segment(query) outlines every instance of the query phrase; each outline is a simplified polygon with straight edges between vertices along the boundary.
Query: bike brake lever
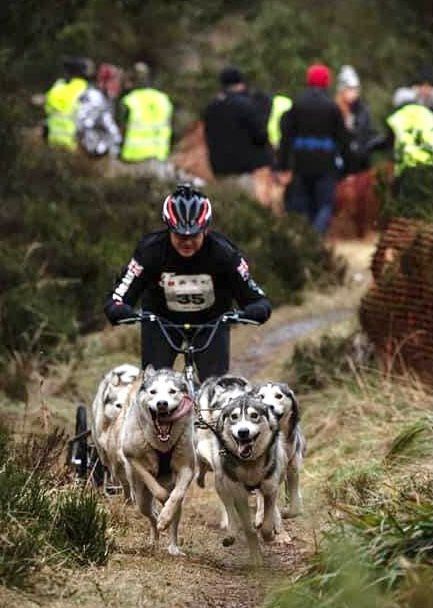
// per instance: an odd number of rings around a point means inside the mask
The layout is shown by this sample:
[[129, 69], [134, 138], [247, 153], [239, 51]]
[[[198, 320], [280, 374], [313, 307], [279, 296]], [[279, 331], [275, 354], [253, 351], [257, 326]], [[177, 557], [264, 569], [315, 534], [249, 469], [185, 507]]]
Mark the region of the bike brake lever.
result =
[[125, 324], [134, 324], [143, 319], [139, 316], [133, 316], [135, 317], [130, 317], [122, 319], [120, 319], [116, 321], [116, 325]]

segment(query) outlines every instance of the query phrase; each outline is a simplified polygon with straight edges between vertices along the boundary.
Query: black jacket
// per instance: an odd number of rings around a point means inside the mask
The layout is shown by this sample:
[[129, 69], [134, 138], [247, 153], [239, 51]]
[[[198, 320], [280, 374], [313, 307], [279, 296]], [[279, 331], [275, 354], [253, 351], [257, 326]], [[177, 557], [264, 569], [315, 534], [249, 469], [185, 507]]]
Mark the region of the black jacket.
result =
[[324, 89], [315, 87], [308, 87], [295, 101], [291, 109], [282, 116], [281, 123], [282, 136], [278, 156], [278, 167], [282, 170], [292, 169], [297, 173], [307, 175], [322, 175], [336, 170], [335, 159], [339, 152], [343, 157], [347, 154], [348, 136], [340, 110]]
[[246, 92], [234, 92], [226, 91], [221, 93], [209, 104], [204, 113], [205, 132], [211, 166], [216, 175], [226, 175], [248, 173], [260, 167], [270, 165], [271, 161], [271, 151], [268, 141], [265, 117], [261, 115], [252, 97]]
[[113, 290], [106, 302], [104, 310], [109, 320], [113, 323], [119, 319], [118, 310], [123, 305], [134, 306], [141, 296], [143, 310], [151, 311], [174, 322], [185, 323], [202, 323], [213, 319], [233, 308], [233, 299], [247, 313], [248, 317], [263, 323], [270, 316], [271, 306], [263, 291], [254, 281], [250, 275], [247, 261], [233, 244], [224, 236], [214, 231], [208, 233], [200, 250], [190, 258], [181, 257], [171, 245], [168, 230], [162, 230], [143, 236], [137, 246], [130, 262], [123, 270], [116, 282]]
[[344, 174], [351, 174], [366, 170], [370, 167], [371, 146], [377, 137], [377, 133], [372, 126], [370, 114], [368, 107], [361, 100], [357, 100], [352, 106], [351, 111], [353, 118], [353, 125], [349, 130], [349, 146], [345, 157]]

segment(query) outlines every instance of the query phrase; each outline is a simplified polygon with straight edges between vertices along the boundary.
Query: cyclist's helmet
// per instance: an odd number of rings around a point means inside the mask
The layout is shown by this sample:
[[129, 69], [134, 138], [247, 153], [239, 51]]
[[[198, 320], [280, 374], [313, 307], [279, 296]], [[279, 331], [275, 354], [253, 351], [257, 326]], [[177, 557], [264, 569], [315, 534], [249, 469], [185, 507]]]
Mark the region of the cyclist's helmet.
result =
[[163, 219], [170, 231], [180, 235], [189, 236], [193, 236], [205, 230], [211, 222], [212, 214], [211, 204], [208, 198], [202, 193], [194, 188], [189, 184], [180, 184], [176, 190], [165, 199], [162, 213]]

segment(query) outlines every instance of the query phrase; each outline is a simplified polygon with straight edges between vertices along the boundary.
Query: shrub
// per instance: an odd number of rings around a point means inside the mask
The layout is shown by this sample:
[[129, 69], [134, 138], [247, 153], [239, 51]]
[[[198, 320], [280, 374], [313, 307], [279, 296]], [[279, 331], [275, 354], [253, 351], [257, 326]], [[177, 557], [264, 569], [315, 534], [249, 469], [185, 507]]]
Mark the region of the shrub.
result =
[[400, 465], [405, 462], [419, 458], [424, 456], [431, 446], [433, 441], [433, 418], [429, 415], [428, 417], [420, 419], [410, 425], [401, 432], [392, 442], [384, 458], [384, 463], [388, 465]]
[[50, 541], [62, 552], [63, 556], [80, 565], [94, 564], [99, 565], [104, 564], [107, 560], [110, 548], [110, 543], [107, 532], [108, 524], [108, 518], [106, 510], [101, 506], [96, 495], [89, 491], [70, 490], [60, 494], [55, 507], [56, 513], [54, 519], [54, 531]]
[[[9, 458], [4, 462], [0, 471], [0, 582], [9, 586], [22, 586], [28, 583], [28, 576], [42, 565], [69, 562], [76, 565], [103, 564], [107, 560], [111, 547], [107, 529], [108, 513], [91, 490], [74, 488], [62, 489], [49, 473], [56, 467], [64, 441], [63, 433], [56, 430], [46, 437], [29, 436], [23, 445], [13, 443], [9, 435], [0, 433], [0, 446], [9, 445]], [[32, 461], [34, 466], [29, 471]]]
[[44, 543], [44, 532], [49, 524], [50, 518], [50, 503], [46, 485], [41, 478], [17, 467], [14, 462], [10, 461], [5, 464], [0, 472], [0, 527], [2, 531], [0, 538], [0, 580], [3, 584], [16, 586], [24, 584], [28, 574], [39, 566], [38, 558], [43, 549]]
[[404, 172], [398, 187], [394, 187], [389, 184], [389, 180], [383, 177], [379, 180], [378, 191], [380, 202], [381, 221], [385, 222], [394, 217], [400, 217], [424, 221], [429, 223], [433, 222], [433, 210], [431, 202], [433, 197], [433, 173], [431, 164], [412, 168]]
[[41, 531], [37, 523], [31, 523], [27, 522], [26, 527], [11, 520], [6, 523], [2, 520], [2, 533], [0, 536], [0, 583], [8, 586], [19, 587], [24, 585], [30, 573], [38, 567], [38, 557], [41, 551], [41, 540], [40, 542]]
[[347, 345], [347, 338], [324, 335], [318, 344], [310, 340], [296, 345], [290, 362], [285, 365], [291, 379], [290, 384], [299, 391], [314, 390], [323, 388], [331, 383], [341, 381], [344, 374], [348, 372], [348, 367], [346, 359]]
[[328, 498], [332, 504], [339, 503], [344, 503], [354, 505], [366, 504], [377, 501], [377, 493], [378, 485], [382, 477], [383, 472], [377, 463], [368, 463], [363, 466], [358, 464], [352, 464], [335, 471], [327, 481], [325, 489]]

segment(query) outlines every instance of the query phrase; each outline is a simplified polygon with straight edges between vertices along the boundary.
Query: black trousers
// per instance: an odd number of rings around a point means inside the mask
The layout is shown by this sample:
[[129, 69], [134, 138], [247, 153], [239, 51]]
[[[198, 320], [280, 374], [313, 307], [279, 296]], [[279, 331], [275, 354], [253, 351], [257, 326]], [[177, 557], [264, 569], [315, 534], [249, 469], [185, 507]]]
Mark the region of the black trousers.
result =
[[[230, 329], [226, 326], [220, 326], [217, 331], [208, 349], [195, 355], [195, 361], [198, 373], [199, 379], [202, 383], [207, 378], [213, 375], [221, 375], [226, 374], [229, 368], [230, 352]], [[147, 364], [153, 364], [155, 369], [159, 369], [163, 367], [172, 367], [176, 358], [177, 354], [170, 346], [162, 334], [158, 326], [153, 323], [147, 323], [143, 325], [141, 335], [142, 357], [142, 365], [144, 370]], [[194, 345], [197, 347], [204, 345], [209, 336], [210, 329], [205, 329], [194, 339]], [[181, 346], [182, 340], [181, 336], [172, 329], [169, 333], [173, 341], [177, 346]]]

